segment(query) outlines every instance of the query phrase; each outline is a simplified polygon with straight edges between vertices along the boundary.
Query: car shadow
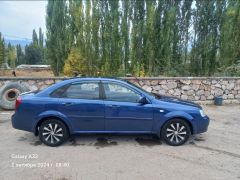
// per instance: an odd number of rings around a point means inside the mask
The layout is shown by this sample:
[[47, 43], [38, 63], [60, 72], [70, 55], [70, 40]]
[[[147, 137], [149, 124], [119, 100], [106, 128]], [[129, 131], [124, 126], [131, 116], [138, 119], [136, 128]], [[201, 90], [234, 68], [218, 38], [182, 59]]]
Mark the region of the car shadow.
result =
[[[139, 134], [141, 135], [123, 134], [80, 134], [78, 135], [73, 135], [69, 137], [69, 139], [61, 146], [89, 146], [96, 147], [97, 149], [116, 146], [121, 144], [122, 145], [126, 144], [131, 145], [138, 146], [136, 145], [150, 147], [161, 145], [162, 143], [158, 137], [151, 135]], [[34, 146], [44, 145], [39, 139], [39, 137], [35, 136], [31, 133], [24, 133], [22, 136], [18, 137], [17, 141], [27, 143]]]
[[[97, 149], [108, 147], [112, 147], [120, 145], [129, 145], [140, 146], [151, 147], [158, 146], [163, 144], [161, 140], [156, 136], [150, 135], [141, 134], [137, 135], [127, 134], [81, 134], [77, 135], [73, 135], [61, 146], [71, 146], [78, 147], [76, 146], [94, 147]], [[40, 138], [35, 136], [31, 134], [33, 133], [26, 133], [22, 136], [21, 136], [16, 140], [20, 141], [27, 142], [31, 145], [36, 146], [43, 145], [43, 143], [38, 139]], [[193, 135], [186, 144], [194, 145], [195, 144], [199, 142], [205, 141], [205, 140], [204, 136], [200, 135]]]
[[162, 143], [159, 138], [156, 137], [151, 135], [131, 135], [113, 134], [109, 135], [103, 134], [91, 134], [89, 135], [75, 135], [70, 137], [69, 141], [65, 143], [65, 145], [76, 146], [95, 146], [97, 149], [107, 147], [116, 146], [120, 144], [128, 144], [144, 146], [153, 147], [151, 146], [161, 145]]

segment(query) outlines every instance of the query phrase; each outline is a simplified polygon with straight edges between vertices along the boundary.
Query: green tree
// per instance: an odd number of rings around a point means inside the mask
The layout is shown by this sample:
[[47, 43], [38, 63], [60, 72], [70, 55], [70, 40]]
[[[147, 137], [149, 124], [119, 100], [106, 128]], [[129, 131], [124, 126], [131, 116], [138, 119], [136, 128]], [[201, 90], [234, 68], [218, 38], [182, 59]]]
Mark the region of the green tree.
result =
[[189, 47], [191, 35], [190, 27], [192, 14], [192, 10], [191, 8], [193, 0], [184, 0], [184, 1], [181, 7], [180, 8], [181, 14], [180, 12], [180, 17], [178, 20], [179, 29], [180, 37], [180, 42], [181, 60], [182, 58], [180, 65], [177, 69], [181, 70], [179, 72], [180, 77], [181, 75], [190, 75], [189, 70]]
[[132, 31], [131, 35], [132, 39], [131, 44], [131, 61], [133, 65], [133, 68], [133, 69], [137, 69], [139, 68], [135, 67], [134, 66], [140, 66], [138, 65], [144, 63], [143, 39], [144, 21], [144, 17], [145, 11], [144, 6], [144, 1], [140, 1], [136, 0], [132, 2], [133, 13], [132, 18]]
[[110, 69], [109, 53], [109, 48], [110, 50], [109, 43], [109, 36], [111, 29], [111, 25], [109, 22], [108, 3], [108, 1], [106, 0], [101, 0], [100, 3], [99, 7], [100, 9], [100, 40], [99, 38], [100, 44], [100, 62], [101, 74], [104, 75], [110, 75], [109, 69]]
[[26, 64], [26, 61], [25, 56], [23, 52], [20, 44], [19, 43], [16, 47], [17, 55], [16, 53], [17, 57], [17, 65]]
[[154, 1], [146, 1], [146, 18], [144, 36], [144, 49], [145, 67], [146, 71], [147, 69], [148, 74], [152, 74], [152, 73], [154, 70], [155, 65], [154, 60], [154, 54], [155, 38], [155, 30], [154, 26], [155, 16], [156, 2]]
[[72, 37], [71, 34], [68, 21], [68, 10], [67, 6], [66, 1], [51, 0], [52, 1], [48, 1], [47, 10], [46, 25], [47, 31], [46, 36], [47, 34], [46, 47], [47, 47], [46, 56], [48, 60], [51, 64], [54, 71], [55, 75], [59, 75], [62, 72], [64, 64], [65, 59], [67, 58], [70, 51], [71, 45], [71, 41], [70, 37]]
[[220, 35], [220, 49], [219, 66], [222, 71], [227, 67], [237, 64], [240, 59], [240, 33], [239, 29], [240, 25], [240, 2], [236, 1], [230, 0], [227, 5], [224, 9], [224, 13], [222, 23], [220, 27], [221, 32]]
[[20, 63], [33, 64], [42, 64], [46, 63], [45, 59], [44, 58], [44, 54], [43, 39], [43, 35], [40, 27], [39, 32], [39, 38], [34, 29], [33, 32], [32, 38], [33, 36], [32, 42], [28, 45], [25, 46], [25, 56], [24, 60], [22, 59], [21, 58], [21, 51], [20, 47], [17, 47], [17, 55], [18, 53], [20, 57], [18, 59]]
[[100, 2], [97, 0], [92, 0], [92, 15], [91, 19], [92, 23], [91, 22], [92, 36], [92, 64], [93, 62], [92, 69], [92, 73], [93, 75], [97, 75], [100, 70], [101, 65], [100, 58], [100, 37], [99, 33], [100, 27]]
[[39, 38], [39, 43], [38, 43], [41, 48], [45, 47], [44, 46], [44, 36], [41, 28], [39, 28], [39, 34], [38, 38], [39, 36], [38, 40]]
[[13, 46], [9, 43], [8, 42], [7, 53], [7, 61], [9, 65], [11, 68], [15, 68], [16, 66], [16, 58], [17, 60], [16, 54], [16, 50], [14, 46]]
[[114, 1], [108, 0], [110, 12], [109, 10], [109, 14], [110, 16], [109, 19], [109, 26], [111, 23], [111, 31], [109, 37], [110, 39], [108, 40], [110, 47], [109, 57], [110, 61], [110, 67], [109, 71], [113, 74], [115, 73], [118, 74], [121, 65], [120, 56], [121, 51], [120, 46], [120, 39], [119, 28], [120, 20], [119, 7], [119, 3], [118, 1]]
[[0, 31], [0, 68], [5, 61], [5, 46], [4, 37], [3, 39], [2, 35]]
[[191, 54], [191, 70], [192, 74], [199, 76], [208, 75], [213, 75], [216, 70], [216, 58], [217, 52], [219, 47], [217, 46], [218, 44], [219, 28], [218, 28], [220, 24], [219, 17], [219, 8], [217, 5], [220, 3], [216, 1], [196, 1], [196, 9], [194, 9], [194, 35], [193, 46]]
[[122, 48], [121, 62], [122, 66], [121, 68], [122, 68], [125, 74], [128, 73], [129, 68], [129, 64], [128, 61], [130, 61], [130, 38], [129, 40], [130, 32], [130, 24], [131, 10], [129, 6], [130, 6], [130, 1], [122, 1], [122, 17], [121, 22], [122, 20], [121, 27], [121, 36], [120, 38], [122, 42], [121, 44]]
[[34, 45], [32, 42], [30, 45], [26, 45], [25, 48], [25, 58], [26, 64], [41, 64], [41, 51], [39, 47]]
[[88, 69], [86, 59], [83, 58], [80, 52], [77, 48], [72, 48], [70, 53], [65, 63], [63, 70], [64, 74], [70, 76], [74, 75], [74, 72], [78, 72], [80, 74], [85, 75], [88, 71]]
[[[172, 76], [209, 76], [220, 72], [224, 72], [225, 68], [232, 66], [238, 62], [239, 58], [240, 41], [239, 34], [239, 15], [240, 5], [239, 1], [233, 0], [213, 0], [209, 1], [195, 0], [181, 0], [177, 1], [161, 0], [133, 0], [129, 1], [115, 0], [87, 0], [52, 1], [48, 0], [46, 24], [47, 26], [47, 38], [46, 45], [47, 59], [51, 63], [56, 75], [61, 73], [63, 65], [69, 54], [71, 49], [77, 49], [83, 59], [86, 59], [87, 69], [87, 75], [97, 75], [100, 69], [102, 75], [123, 75], [126, 73], [132, 73], [138, 75], [153, 75], [157, 76], [161, 75]], [[39, 34], [38, 40], [40, 45], [42, 41]]]
[[36, 46], [38, 46], [39, 42], [37, 34], [34, 28], [33, 32], [32, 37], [33, 44]]
[[45, 50], [44, 43], [44, 36], [41, 28], [39, 28], [39, 36], [38, 37], [39, 41], [38, 45], [39, 51], [40, 49], [41, 58], [40, 62], [42, 63], [46, 63], [45, 56], [45, 52], [44, 48]]
[[90, 1], [86, 1], [86, 8], [85, 13], [86, 17], [84, 22], [85, 22], [83, 27], [85, 32], [84, 41], [85, 39], [85, 56], [87, 60], [88, 68], [88, 73], [89, 75], [93, 74], [93, 66], [92, 49], [92, 30], [91, 25], [92, 27], [91, 14], [90, 16], [91, 10], [91, 1], [89, 0]]

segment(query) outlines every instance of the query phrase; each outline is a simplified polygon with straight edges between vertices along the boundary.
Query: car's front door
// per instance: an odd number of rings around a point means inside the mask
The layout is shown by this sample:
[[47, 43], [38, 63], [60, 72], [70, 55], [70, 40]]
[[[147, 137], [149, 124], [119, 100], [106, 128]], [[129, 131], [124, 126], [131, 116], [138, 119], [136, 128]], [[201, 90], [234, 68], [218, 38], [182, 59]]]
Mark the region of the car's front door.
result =
[[98, 81], [94, 81], [92, 82], [80, 82], [69, 85], [63, 94], [59, 101], [59, 111], [65, 115], [72, 122], [70, 122], [74, 131], [104, 131], [104, 105], [103, 100], [100, 99], [99, 87], [99, 83]]
[[119, 83], [113, 82], [109, 82], [105, 81], [107, 82], [103, 82], [104, 93], [105, 115], [105, 130], [107, 131], [120, 132], [124, 131], [125, 132], [149, 132], [152, 130], [153, 118], [153, 111], [151, 103], [145, 104], [138, 103], [138, 100], [142, 97], [139, 93], [132, 89], [126, 86]]

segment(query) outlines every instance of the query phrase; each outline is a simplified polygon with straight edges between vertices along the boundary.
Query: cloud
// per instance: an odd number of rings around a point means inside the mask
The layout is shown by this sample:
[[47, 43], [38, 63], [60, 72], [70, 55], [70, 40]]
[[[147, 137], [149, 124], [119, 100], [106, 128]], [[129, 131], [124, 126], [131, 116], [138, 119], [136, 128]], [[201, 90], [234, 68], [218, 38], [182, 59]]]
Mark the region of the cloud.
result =
[[34, 28], [38, 31], [39, 27], [41, 27], [44, 33], [46, 31], [45, 26], [45, 13], [46, 9], [47, 1], [0, 1], [0, 32], [7, 37], [12, 38], [16, 37], [32, 39], [32, 32]]

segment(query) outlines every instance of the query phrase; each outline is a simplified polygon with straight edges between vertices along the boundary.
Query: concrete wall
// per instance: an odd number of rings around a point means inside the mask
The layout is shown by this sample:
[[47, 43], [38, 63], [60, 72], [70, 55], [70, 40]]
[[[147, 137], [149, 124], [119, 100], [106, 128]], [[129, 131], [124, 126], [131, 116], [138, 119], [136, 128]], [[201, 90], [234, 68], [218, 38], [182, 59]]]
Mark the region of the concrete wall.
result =
[[[131, 77], [127, 78], [122, 78], [132, 82], [146, 90], [152, 92], [158, 93], [163, 95], [174, 96], [186, 100], [196, 101], [201, 103], [208, 104], [213, 103], [214, 97], [217, 96], [223, 96], [224, 102], [227, 103], [240, 103], [240, 77], [163, 77], [165, 78], [154, 77], [136, 78]], [[17, 81], [25, 85], [31, 90], [43, 89], [55, 83], [67, 79], [62, 77], [55, 77], [31, 78], [27, 77], [19, 78], [8, 78], [0, 77], [0, 90], [3, 85], [13, 81]]]

